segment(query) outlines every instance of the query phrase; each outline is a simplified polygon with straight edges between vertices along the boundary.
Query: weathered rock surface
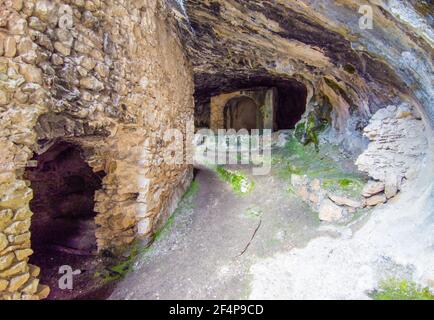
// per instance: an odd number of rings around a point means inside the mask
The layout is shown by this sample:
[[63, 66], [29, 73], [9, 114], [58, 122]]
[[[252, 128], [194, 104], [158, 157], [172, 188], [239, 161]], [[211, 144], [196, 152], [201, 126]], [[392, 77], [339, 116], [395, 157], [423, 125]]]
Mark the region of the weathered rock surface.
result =
[[366, 197], [370, 197], [371, 196], [379, 193], [384, 191], [385, 187], [385, 183], [383, 182], [370, 180], [364, 187], [362, 191], [362, 195]]
[[339, 206], [332, 201], [328, 199], [324, 199], [326, 200], [323, 200], [319, 208], [319, 219], [323, 221], [330, 222], [335, 222], [341, 220], [345, 215], [345, 209], [340, 206]]
[[[197, 106], [206, 105], [207, 97], [241, 88], [257, 86], [275, 81], [292, 79], [308, 88], [308, 105], [311, 110], [324, 106], [324, 96], [333, 106], [332, 114], [333, 126], [339, 133], [337, 138], [350, 149], [359, 135], [359, 130], [365, 126], [370, 115], [389, 104], [397, 103], [397, 92], [420, 105], [434, 125], [434, 112], [431, 107], [433, 91], [431, 84], [432, 70], [431, 48], [434, 40], [434, 35], [428, 23], [429, 14], [411, 1], [371, 1], [375, 27], [371, 29], [362, 29], [359, 24], [359, 13], [360, 1], [352, 0], [334, 1], [330, 0], [319, 2], [314, 0], [294, 1], [262, 1], [256, 0], [245, 2], [222, 0], [208, 2], [197, 0], [186, 0], [183, 7], [176, 4], [172, 6], [179, 20], [185, 43], [194, 68]], [[342, 134], [353, 140], [346, 144]]]
[[364, 205], [364, 201], [362, 200], [353, 199], [348, 197], [331, 193], [328, 193], [328, 197], [336, 204], [338, 205], [351, 207], [354, 208], [362, 208]]
[[387, 200], [386, 195], [382, 193], [381, 194], [377, 194], [370, 197], [366, 199], [366, 202], [367, 206], [374, 206], [385, 203]]
[[[432, 55], [433, 34], [423, 15], [412, 2], [372, 2], [376, 28], [362, 31], [355, 17], [359, 0], [251, 1], [216, 0], [212, 1], [186, 0], [183, 6], [179, 2], [159, 0], [134, 1], [118, 0], [64, 1], [31, 0], [27, 1], [3, 0], [0, 4], [0, 289], [0, 299], [40, 299], [49, 295], [49, 288], [36, 282], [38, 274], [27, 262], [31, 249], [29, 226], [32, 218], [26, 212], [33, 193], [23, 178], [23, 171], [34, 153], [43, 153], [55, 139], [66, 139], [83, 147], [85, 159], [95, 171], [104, 170], [107, 174], [102, 181], [103, 187], [95, 195], [98, 229], [96, 233], [99, 248], [115, 250], [131, 243], [139, 236], [148, 237], [169, 217], [192, 177], [192, 167], [187, 164], [166, 164], [161, 157], [171, 146], [160, 138], [170, 129], [177, 128], [186, 136], [186, 124], [193, 120], [193, 74], [196, 87], [196, 102], [206, 103], [207, 97], [235, 88], [284, 84], [288, 87], [307, 90], [308, 112], [332, 108], [326, 118], [341, 138], [358, 136], [371, 114], [386, 105], [399, 103], [397, 97], [419, 107], [421, 114], [403, 105], [379, 110], [364, 132], [371, 141], [367, 151], [360, 156], [358, 165], [374, 179], [385, 182], [385, 193], [369, 194], [367, 205], [381, 204], [398, 192], [401, 178], [410, 179], [426, 149], [421, 115], [434, 124], [432, 76]], [[316, 183], [300, 180], [296, 184], [298, 194], [320, 210], [322, 219], [332, 222], [341, 219], [347, 211], [326, 197]], [[180, 26], [177, 30], [168, 6], [174, 10]]]
[[380, 182], [370, 182], [365, 188], [363, 192], [364, 196], [368, 197], [384, 190], [388, 199], [396, 195], [401, 186], [403, 179], [411, 179], [418, 171], [426, 155], [428, 148], [428, 143], [424, 125], [420, 117], [415, 110], [406, 104], [403, 104], [397, 107], [392, 105], [380, 110], [374, 114], [369, 123], [364, 129], [364, 135], [371, 141], [367, 148], [358, 158], [356, 162], [359, 170], [367, 172], [370, 177]]

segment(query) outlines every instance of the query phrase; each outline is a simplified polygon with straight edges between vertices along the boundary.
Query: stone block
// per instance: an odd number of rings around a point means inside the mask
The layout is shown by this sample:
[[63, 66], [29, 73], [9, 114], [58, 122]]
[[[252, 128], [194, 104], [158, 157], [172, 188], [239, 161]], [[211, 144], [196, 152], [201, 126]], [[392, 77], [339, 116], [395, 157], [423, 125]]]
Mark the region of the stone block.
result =
[[15, 255], [12, 253], [8, 253], [8, 254], [1, 256], [0, 257], [0, 271], [2, 271], [6, 269], [11, 266], [13, 262], [15, 259]]
[[14, 222], [10, 225], [4, 230], [4, 233], [13, 235], [17, 235], [22, 234], [28, 231], [30, 227], [30, 219], [26, 219], [28, 220]]
[[6, 235], [2, 233], [0, 233], [0, 252], [5, 249], [8, 245], [9, 243], [8, 239]]
[[0, 279], [0, 292], [6, 290], [9, 284], [9, 281], [4, 279]]
[[366, 199], [366, 202], [367, 206], [376, 206], [376, 205], [385, 203], [387, 200], [386, 195], [383, 193], [379, 194], [377, 194], [373, 196]]
[[20, 73], [22, 74], [26, 81], [33, 83], [36, 83], [41, 85], [43, 83], [42, 72], [40, 69], [32, 65], [28, 64], [21, 64], [20, 67]]
[[8, 278], [14, 275], [28, 271], [27, 270], [27, 263], [26, 261], [22, 261], [13, 265], [0, 273], [0, 277], [4, 278]]
[[31, 236], [30, 232], [25, 232], [25, 233], [18, 235], [10, 235], [9, 234], [8, 239], [11, 244], [21, 244], [25, 242], [30, 241]]
[[33, 250], [28, 248], [29, 249], [24, 249], [16, 250], [15, 253], [16, 258], [20, 261], [25, 259], [31, 255], [33, 254]]
[[338, 205], [342, 206], [346, 206], [354, 208], [362, 208], [364, 205], [364, 201], [360, 200], [353, 199], [345, 196], [337, 195], [332, 193], [328, 193], [328, 196], [330, 199], [331, 200]]
[[385, 187], [385, 186], [384, 182], [370, 180], [364, 187], [362, 191], [362, 195], [365, 197], [371, 197], [371, 196], [379, 193], [384, 191]]
[[319, 210], [319, 219], [323, 221], [330, 222], [335, 222], [340, 220], [344, 217], [345, 213], [345, 209], [335, 204], [335, 203], [328, 199], [324, 199], [321, 204]]
[[14, 215], [13, 211], [10, 209], [6, 209], [4, 210], [0, 210], [0, 231], [2, 231], [12, 223], [12, 219]]
[[21, 274], [14, 277], [10, 280], [8, 290], [10, 292], [14, 292], [16, 291], [27, 282], [30, 276], [29, 273], [23, 273], [25, 274]]
[[4, 56], [7, 57], [11, 58], [15, 57], [17, 51], [15, 38], [13, 36], [9, 36], [5, 38], [3, 46], [4, 50]]
[[38, 299], [44, 299], [48, 296], [50, 292], [50, 288], [48, 286], [39, 284], [38, 286], [36, 295], [40, 298]]
[[104, 84], [94, 77], [92, 76], [88, 77], [86, 77], [81, 79], [80, 82], [80, 86], [86, 89], [97, 91], [100, 91], [104, 89]]
[[40, 268], [37, 266], [30, 264], [29, 265], [29, 272], [32, 277], [38, 277], [40, 273]]
[[37, 292], [38, 287], [39, 283], [39, 279], [31, 278], [30, 278], [28, 282], [23, 285], [22, 292], [29, 294], [33, 294]]

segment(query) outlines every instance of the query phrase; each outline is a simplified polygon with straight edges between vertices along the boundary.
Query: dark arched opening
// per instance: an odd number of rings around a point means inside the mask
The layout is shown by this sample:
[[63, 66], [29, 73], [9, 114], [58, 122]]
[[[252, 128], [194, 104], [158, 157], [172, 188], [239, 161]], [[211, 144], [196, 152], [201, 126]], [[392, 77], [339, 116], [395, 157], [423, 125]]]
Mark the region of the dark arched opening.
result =
[[276, 77], [271, 75], [253, 76], [246, 76], [233, 78], [229, 77], [225, 74], [206, 74], [204, 73], [195, 75], [195, 82], [196, 86], [194, 95], [195, 99], [195, 117], [196, 127], [210, 127], [210, 98], [220, 94], [252, 89], [257, 88], [276, 88], [276, 100], [273, 116], [273, 130], [280, 130], [293, 129], [304, 113], [307, 105], [307, 89], [305, 85], [296, 79]]
[[305, 86], [301, 84], [297, 83], [290, 86], [286, 86], [282, 85], [277, 87], [277, 97], [278, 101], [277, 103], [277, 107], [275, 111], [275, 130], [293, 129], [304, 113], [306, 108], [307, 90]]

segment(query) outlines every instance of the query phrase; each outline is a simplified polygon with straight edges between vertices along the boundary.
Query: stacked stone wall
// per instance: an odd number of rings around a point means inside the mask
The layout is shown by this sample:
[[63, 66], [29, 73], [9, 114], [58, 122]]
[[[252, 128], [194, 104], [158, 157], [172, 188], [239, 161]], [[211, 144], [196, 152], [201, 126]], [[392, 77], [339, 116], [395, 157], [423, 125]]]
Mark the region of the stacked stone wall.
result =
[[38, 283], [39, 268], [28, 263], [32, 253], [30, 229], [32, 213], [29, 208], [32, 192], [30, 182], [23, 179], [25, 167], [33, 164], [29, 160], [36, 154], [44, 152], [50, 144], [59, 139], [79, 144], [85, 151], [85, 158], [94, 171], [106, 171], [102, 188], [95, 195], [98, 228], [96, 233], [99, 250], [119, 251], [139, 237], [151, 237], [162, 220], [170, 214], [176, 200], [191, 180], [192, 167], [187, 164], [168, 164], [161, 160], [169, 143], [161, 139], [166, 129], [179, 129], [185, 136], [187, 122], [193, 121], [193, 86], [191, 69], [178, 38], [163, 1], [154, 0], [132, 1], [94, 0], [90, 1], [74, 0], [0, 0], [0, 291], [0, 299], [39, 299], [47, 296], [50, 289]]

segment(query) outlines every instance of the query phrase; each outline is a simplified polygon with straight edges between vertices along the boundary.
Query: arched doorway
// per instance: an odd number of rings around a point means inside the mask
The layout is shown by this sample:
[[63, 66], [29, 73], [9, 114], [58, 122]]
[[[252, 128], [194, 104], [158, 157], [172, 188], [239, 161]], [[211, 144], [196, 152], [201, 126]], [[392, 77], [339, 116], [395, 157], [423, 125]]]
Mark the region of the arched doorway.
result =
[[259, 109], [257, 105], [254, 100], [248, 97], [236, 97], [229, 100], [226, 104], [224, 110], [224, 115], [225, 129], [236, 129], [234, 130], [247, 129], [249, 132], [253, 129], [259, 129], [260, 119], [260, 114]]

